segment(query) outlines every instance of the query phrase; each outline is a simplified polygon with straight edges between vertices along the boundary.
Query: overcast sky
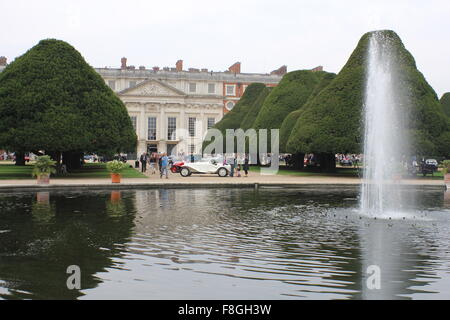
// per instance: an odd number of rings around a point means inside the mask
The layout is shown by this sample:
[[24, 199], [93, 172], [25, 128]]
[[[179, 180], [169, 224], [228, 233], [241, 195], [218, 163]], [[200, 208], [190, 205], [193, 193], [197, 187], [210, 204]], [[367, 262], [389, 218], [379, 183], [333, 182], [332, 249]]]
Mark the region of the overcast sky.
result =
[[39, 1], [21, 0], [0, 0], [0, 55], [6, 56], [11, 61], [44, 38], [57, 38], [68, 42], [81, 52], [89, 64], [95, 67], [120, 67], [120, 57], [127, 56], [129, 65], [152, 67], [174, 67], [176, 60], [184, 59], [184, 68], [206, 68], [216, 71], [223, 71], [236, 61], [242, 62], [242, 72], [266, 73], [286, 64], [289, 71], [312, 68], [322, 64], [326, 71], [339, 72], [364, 32], [380, 29], [391, 29], [397, 32], [410, 52], [414, 55], [419, 69], [440, 96], [450, 90], [450, 1], [446, 0], [313, 0], [229, 0], [225, 1], [203, 0], [125, 0], [120, 1], [112, 0], [43, 0]]

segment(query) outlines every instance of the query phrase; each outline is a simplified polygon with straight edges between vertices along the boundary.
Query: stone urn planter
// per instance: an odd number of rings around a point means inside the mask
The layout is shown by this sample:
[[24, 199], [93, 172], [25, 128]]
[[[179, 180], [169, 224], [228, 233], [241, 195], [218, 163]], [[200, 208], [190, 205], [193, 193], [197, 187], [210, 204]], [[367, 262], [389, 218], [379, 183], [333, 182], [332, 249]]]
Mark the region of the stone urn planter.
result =
[[37, 176], [37, 184], [49, 184], [50, 179], [50, 175], [48, 174], [42, 174]]
[[121, 175], [118, 173], [111, 173], [112, 183], [120, 183], [121, 181]]
[[50, 179], [50, 175], [56, 173], [55, 164], [57, 163], [51, 159], [49, 155], [45, 155], [43, 156], [37, 157], [32, 173], [32, 175], [36, 177], [37, 179], [37, 184], [49, 184]]
[[112, 183], [120, 183], [121, 181], [121, 171], [125, 169], [127, 166], [127, 164], [117, 160], [115, 160], [108, 162], [106, 165], [107, 169], [110, 173], [111, 175]]

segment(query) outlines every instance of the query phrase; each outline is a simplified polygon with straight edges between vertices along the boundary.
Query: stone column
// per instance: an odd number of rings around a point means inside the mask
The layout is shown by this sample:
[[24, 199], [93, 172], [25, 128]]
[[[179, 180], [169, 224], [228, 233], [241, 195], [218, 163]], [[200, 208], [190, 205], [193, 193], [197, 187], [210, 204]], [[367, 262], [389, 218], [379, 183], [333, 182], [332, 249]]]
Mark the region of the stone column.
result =
[[167, 121], [165, 113], [165, 106], [164, 104], [160, 104], [158, 105], [159, 111], [159, 121], [157, 121], [157, 131], [159, 132], [159, 136], [156, 138], [159, 140], [158, 147], [158, 152], [166, 152], [167, 150], [166, 142], [167, 138]]
[[145, 111], [145, 106], [143, 103], [139, 103], [140, 114], [139, 119], [140, 117], [138, 132], [138, 148], [137, 153], [138, 151], [138, 158], [142, 153], [147, 151], [147, 147], [146, 143], [147, 139], [147, 119]]
[[188, 151], [187, 149], [186, 140], [188, 139], [187, 132], [186, 108], [186, 104], [179, 104], [180, 112], [180, 130], [181, 128], [180, 133], [181, 133], [179, 138], [181, 141], [178, 146], [178, 152], [179, 152], [183, 151], [186, 155]]

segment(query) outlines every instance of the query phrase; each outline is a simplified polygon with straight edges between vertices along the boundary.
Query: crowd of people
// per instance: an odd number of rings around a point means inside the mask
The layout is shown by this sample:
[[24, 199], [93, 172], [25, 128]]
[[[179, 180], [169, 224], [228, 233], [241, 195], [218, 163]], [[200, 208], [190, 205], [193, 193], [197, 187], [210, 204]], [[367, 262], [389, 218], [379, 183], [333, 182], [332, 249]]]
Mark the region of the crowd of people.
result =
[[158, 169], [161, 179], [164, 175], [168, 180], [168, 171], [173, 161], [168, 157], [166, 153], [150, 153], [144, 152], [136, 161], [135, 166], [139, 168], [139, 163], [141, 168], [141, 172], [144, 173], [147, 171], [147, 164], [150, 169], [152, 174], [155, 174]]
[[[140, 168], [142, 173], [146, 173], [148, 168], [153, 175], [159, 172], [160, 178], [164, 177], [168, 180], [170, 168], [177, 162], [193, 163], [202, 158], [193, 154], [189, 155], [169, 156], [165, 153], [151, 153], [143, 152], [135, 162], [135, 168]], [[240, 177], [242, 176], [241, 172], [243, 171], [244, 177], [248, 177], [249, 169], [249, 155], [240, 156], [236, 154], [227, 156], [219, 155], [214, 155], [215, 158], [220, 159], [224, 165], [230, 165], [229, 177]]]

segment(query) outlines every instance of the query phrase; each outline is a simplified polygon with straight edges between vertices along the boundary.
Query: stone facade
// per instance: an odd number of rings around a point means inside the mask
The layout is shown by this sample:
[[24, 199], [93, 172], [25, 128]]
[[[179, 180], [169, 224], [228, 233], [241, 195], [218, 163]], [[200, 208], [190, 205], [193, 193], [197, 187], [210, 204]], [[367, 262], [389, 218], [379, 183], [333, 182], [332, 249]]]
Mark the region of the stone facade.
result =
[[258, 74], [240, 73], [240, 62], [236, 63], [224, 72], [215, 72], [204, 69], [191, 68], [187, 71], [183, 70], [183, 60], [177, 60], [175, 68], [164, 68], [154, 67], [150, 69], [127, 66], [127, 58], [121, 58], [121, 69], [109, 68], [97, 68], [96, 70], [110, 87], [115, 91], [126, 106], [136, 130], [138, 138], [137, 156], [146, 152], [168, 152], [169, 154], [186, 155], [193, 153], [198, 154], [201, 150], [202, 139], [208, 128], [220, 121], [224, 114], [233, 108], [245, 91], [246, 87], [251, 83], [258, 82], [264, 83], [268, 86], [276, 86], [282, 78], [282, 74]]
[[[165, 68], [154, 67], [148, 70], [144, 65], [137, 68], [127, 65], [127, 58], [122, 57], [120, 68], [95, 68], [108, 86], [117, 94], [124, 103], [135, 127], [138, 138], [138, 146], [135, 154], [129, 158], [133, 158], [145, 152], [165, 152], [173, 154], [200, 154], [202, 139], [208, 128], [221, 120], [224, 114], [232, 109], [244, 93], [248, 85], [256, 82], [263, 83], [269, 86], [276, 86], [287, 71], [285, 65], [275, 73], [269, 74], [241, 73], [241, 63], [237, 62], [223, 72], [215, 72], [204, 69], [191, 68], [183, 71], [183, 60], [178, 60], [173, 68]], [[8, 60], [4, 57], [0, 57], [0, 73], [5, 67]]]

